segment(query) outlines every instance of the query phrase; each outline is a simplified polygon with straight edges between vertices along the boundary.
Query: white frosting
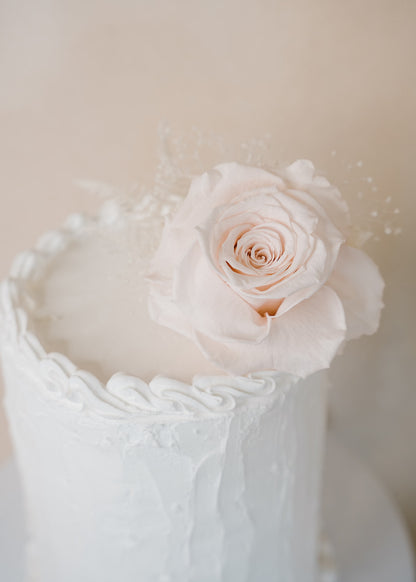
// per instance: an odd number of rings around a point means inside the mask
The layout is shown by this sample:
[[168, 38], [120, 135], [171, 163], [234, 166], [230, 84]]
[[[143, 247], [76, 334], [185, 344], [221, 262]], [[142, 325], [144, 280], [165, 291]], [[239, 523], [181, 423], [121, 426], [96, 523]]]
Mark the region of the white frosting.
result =
[[[85, 314], [83, 297], [78, 321], [73, 311], [61, 312], [53, 327], [44, 310], [53, 304], [53, 287], [71, 270], [71, 248], [92, 249], [95, 241], [109, 241], [115, 232], [129, 232], [123, 215], [105, 212], [95, 222], [76, 215], [61, 230], [45, 235], [34, 250], [20, 255], [13, 266], [10, 278], [1, 286], [1, 309], [3, 316], [1, 342], [6, 388], [6, 406], [25, 488], [31, 538], [28, 557], [29, 580], [35, 582], [138, 582], [300, 582], [314, 580], [319, 488], [325, 418], [326, 388], [321, 374], [300, 382], [288, 376], [261, 372], [244, 378], [219, 375], [200, 357], [189, 340], [166, 336], [163, 327], [152, 336], [139, 308], [130, 323], [135, 334], [141, 316], [139, 345], [129, 336], [120, 349], [91, 357], [97, 347], [116, 345], [121, 339], [102, 331], [83, 334], [97, 314]], [[131, 214], [139, 227], [141, 248], [151, 244], [155, 223], [149, 220], [142, 207]], [[176, 367], [177, 374], [151, 377], [154, 354], [162, 369]], [[113, 372], [119, 358], [123, 358], [128, 351], [124, 372]], [[137, 353], [148, 351], [138, 364], [145, 372], [136, 375]], [[108, 302], [115, 292], [111, 288], [101, 301]], [[69, 318], [73, 320], [74, 338], [68, 327]], [[74, 300], [74, 288], [70, 288], [63, 286]], [[63, 345], [66, 355], [54, 352]], [[145, 292], [136, 288], [138, 299]], [[174, 351], [164, 349], [164, 340]], [[199, 368], [202, 374], [189, 378]]]

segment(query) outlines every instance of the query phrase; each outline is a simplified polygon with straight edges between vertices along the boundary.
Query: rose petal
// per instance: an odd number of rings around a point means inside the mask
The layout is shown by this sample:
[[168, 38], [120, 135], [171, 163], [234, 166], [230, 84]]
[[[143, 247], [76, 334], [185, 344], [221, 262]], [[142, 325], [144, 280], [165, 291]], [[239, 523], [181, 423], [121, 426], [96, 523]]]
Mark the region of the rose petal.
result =
[[[309, 251], [309, 256], [305, 257], [303, 262], [293, 262], [289, 269], [284, 273], [284, 276], [276, 277], [274, 284], [270, 284], [270, 278], [260, 277], [256, 280], [257, 287], [253, 289], [253, 283], [251, 279], [247, 280], [242, 276], [240, 276], [239, 287], [235, 287], [243, 298], [255, 306], [260, 306], [262, 302], [270, 299], [283, 300], [279, 309], [280, 313], [284, 313], [314, 293], [322, 286], [326, 279], [326, 267], [328, 259], [328, 253], [327, 248], [321, 239], [309, 241], [309, 245], [314, 245]], [[269, 283], [268, 287], [260, 287]], [[239, 276], [235, 275], [236, 283]]]
[[221, 173], [221, 183], [218, 184], [220, 190], [233, 192], [232, 198], [244, 192], [249, 192], [260, 188], [264, 188], [272, 185], [281, 189], [285, 189], [285, 183], [279, 175], [269, 172], [258, 167], [248, 166], [232, 162], [234, 163], [225, 163], [217, 165], [215, 169]]
[[315, 173], [315, 167], [313, 163], [309, 160], [305, 159], [301, 159], [294, 162], [287, 167], [284, 172], [284, 176], [295, 188], [298, 187], [302, 188], [302, 187], [310, 185], [312, 183]]
[[217, 202], [216, 197], [213, 193], [218, 192], [217, 187], [222, 177], [220, 172], [215, 168], [197, 177], [192, 180], [188, 194], [178, 209], [172, 220], [172, 224], [177, 228], [184, 228], [188, 230], [189, 237], [189, 230], [195, 227], [200, 221], [204, 220], [208, 212], [211, 212], [214, 207], [219, 204], [223, 204], [225, 202], [220, 198]]
[[256, 343], [262, 341], [268, 335], [270, 322], [267, 318], [261, 316], [240, 297], [226, 284], [222, 281], [201, 252], [200, 245], [196, 243], [182, 262], [176, 274], [174, 281], [173, 295], [174, 301], [182, 312], [183, 316], [187, 317], [195, 330], [203, 330], [209, 337], [222, 340], [226, 338], [231, 341]]
[[[211, 262], [212, 268], [216, 270], [222, 278], [230, 283], [235, 290], [239, 290], [248, 299], [252, 296], [259, 296], [262, 300], [284, 298], [306, 287], [316, 288], [325, 282], [335, 262], [340, 245], [344, 242], [344, 237], [335, 227], [321, 226], [317, 214], [291, 196], [278, 191], [274, 195], [262, 193], [254, 195], [249, 199], [240, 200], [228, 207], [220, 207], [210, 214], [198, 230], [203, 247]], [[260, 269], [254, 278], [252, 269], [247, 270], [243, 264], [239, 267], [233, 257], [234, 241], [228, 238], [234, 234], [249, 230], [251, 224], [246, 221], [251, 218], [254, 229], [259, 223], [265, 225], [273, 224], [273, 228], [285, 235], [290, 247], [297, 249], [293, 256], [293, 262], [283, 261], [284, 273], [276, 266], [276, 275], [272, 281], [268, 273], [264, 274]], [[326, 246], [320, 239], [318, 230], [328, 230], [325, 234]], [[329, 222], [323, 210], [319, 209], [321, 214]]]
[[323, 287], [314, 295], [301, 303], [281, 317], [271, 318], [270, 334], [259, 344], [251, 345], [244, 343], [216, 342], [200, 332], [195, 335], [201, 349], [208, 358], [221, 368], [235, 374], [243, 375], [256, 370], [262, 371], [273, 370], [290, 373], [304, 377], [318, 370], [328, 367], [345, 338], [346, 326], [343, 306], [337, 294], [330, 287]]
[[[175, 267], [175, 263], [180, 260], [189, 247], [189, 236], [184, 229], [179, 229], [172, 226], [172, 221], [167, 221], [163, 230], [161, 240], [158, 248], [152, 260], [150, 273], [147, 278], [151, 282], [172, 277]], [[170, 260], [166, 260], [166, 257], [170, 257]]]
[[327, 284], [339, 295], [343, 304], [346, 316], [347, 328], [347, 339], [356, 338], [364, 334], [369, 335], [374, 333], [378, 329], [381, 311], [383, 306], [382, 297], [384, 286], [384, 282], [376, 265], [369, 256], [360, 250], [346, 245], [342, 245], [334, 270]]
[[307, 190], [306, 196], [301, 198], [306, 202], [310, 201], [310, 194], [326, 211], [328, 216], [339, 229], [347, 236], [350, 225], [348, 205], [337, 188], [331, 185], [325, 177], [315, 175], [315, 168], [312, 162], [308, 160], [297, 160], [285, 169], [281, 174], [294, 188], [303, 191]]
[[226, 204], [243, 193], [270, 186], [284, 187], [284, 181], [278, 176], [270, 173], [260, 168], [247, 166], [236, 163], [225, 163], [217, 166], [211, 170], [193, 179], [187, 196], [175, 215], [173, 219], [174, 226], [179, 227], [184, 226], [188, 229], [193, 228], [202, 221], [218, 206]]
[[347, 238], [351, 228], [351, 220], [348, 206], [346, 202], [342, 197], [340, 192], [336, 187], [332, 186], [324, 188], [313, 185], [308, 190], [325, 210], [333, 223], [343, 234], [345, 239]]
[[193, 340], [193, 330], [187, 319], [183, 315], [183, 314], [173, 300], [172, 295], [168, 288], [163, 292], [161, 288], [157, 288], [153, 281], [150, 287], [148, 297], [148, 307], [150, 317], [157, 323], [165, 326], [184, 335]]

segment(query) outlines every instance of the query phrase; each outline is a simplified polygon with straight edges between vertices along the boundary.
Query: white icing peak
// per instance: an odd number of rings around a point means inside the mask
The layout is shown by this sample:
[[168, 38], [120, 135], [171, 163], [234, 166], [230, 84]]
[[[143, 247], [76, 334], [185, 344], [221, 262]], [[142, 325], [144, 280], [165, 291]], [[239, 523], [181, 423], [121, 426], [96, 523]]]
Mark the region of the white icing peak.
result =
[[[39, 325], [38, 300], [35, 294], [44, 292], [49, 267], [57, 257], [64, 257], [73, 241], [80, 241], [81, 249], [86, 232], [92, 234], [92, 238], [102, 242], [114, 230], [129, 236], [128, 224], [133, 221], [140, 248], [144, 254], [151, 255], [157, 242], [155, 234], [162, 226], [161, 217], [171, 209], [176, 200], [161, 203], [150, 196], [145, 196], [138, 205], [127, 210], [113, 202], [105, 205], [97, 219], [91, 219], [79, 214], [72, 215], [61, 229], [45, 234], [33, 250], [22, 253], [14, 261], [9, 278], [2, 284], [0, 304], [4, 320], [4, 332], [7, 336], [8, 350], [15, 348], [16, 357], [25, 359], [22, 365], [35, 368], [44, 380], [43, 385], [54, 398], [59, 398], [72, 408], [85, 409], [92, 413], [116, 418], [127, 415], [144, 414], [152, 418], [156, 415], [201, 415], [231, 410], [250, 397], [263, 397], [272, 394], [278, 386], [284, 389], [294, 380], [291, 376], [268, 373], [253, 374], [246, 377], [224, 375], [205, 362], [202, 356], [196, 356], [195, 371], [208, 371], [207, 375], [195, 374], [191, 382], [177, 380], [173, 377], [157, 375], [142, 379], [142, 374], [108, 373], [109, 381], [104, 381], [102, 375], [92, 373], [94, 366], [87, 371], [70, 359], [58, 351], [64, 352], [71, 356], [65, 348], [57, 349]], [[173, 333], [161, 327], [164, 336], [171, 342], [185, 342], [186, 351], [197, 350], [189, 340], [168, 336]], [[178, 367], [184, 367], [186, 362], [179, 358]], [[49, 342], [53, 348], [50, 352], [45, 348]], [[145, 336], [142, 329], [137, 331]]]

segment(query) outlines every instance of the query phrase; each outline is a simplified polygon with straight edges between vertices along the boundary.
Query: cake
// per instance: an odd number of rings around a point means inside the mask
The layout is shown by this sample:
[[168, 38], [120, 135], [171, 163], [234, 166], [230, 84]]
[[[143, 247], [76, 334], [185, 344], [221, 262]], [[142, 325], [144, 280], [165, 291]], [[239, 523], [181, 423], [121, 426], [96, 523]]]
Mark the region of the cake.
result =
[[60, 229], [43, 235], [34, 249], [18, 256], [1, 288], [1, 352], [6, 391], [6, 408], [23, 486], [28, 520], [27, 581], [41, 582], [315, 582], [319, 515], [319, 495], [325, 432], [327, 387], [326, 369], [346, 340], [378, 329], [383, 282], [371, 258], [348, 244], [349, 212], [338, 190], [316, 173], [312, 163], [302, 160], [274, 171], [232, 163], [220, 165], [194, 179], [187, 194], [159, 196], [149, 193], [136, 200], [107, 202], [96, 217], [72, 215]]

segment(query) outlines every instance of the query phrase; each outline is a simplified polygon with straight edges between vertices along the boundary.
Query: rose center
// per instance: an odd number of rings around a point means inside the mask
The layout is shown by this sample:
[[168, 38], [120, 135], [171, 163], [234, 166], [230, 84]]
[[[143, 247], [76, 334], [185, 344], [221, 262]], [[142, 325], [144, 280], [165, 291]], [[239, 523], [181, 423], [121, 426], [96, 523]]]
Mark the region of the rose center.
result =
[[281, 258], [285, 252], [285, 245], [279, 233], [274, 229], [263, 226], [256, 226], [246, 231], [239, 236], [235, 242], [234, 247], [234, 252], [237, 262], [243, 267], [256, 270], [266, 271], [275, 270]]
[[253, 245], [247, 249], [247, 255], [249, 260], [252, 265], [256, 267], [260, 267], [271, 264], [274, 261], [275, 257], [273, 250], [267, 247], [263, 247], [259, 245]]

